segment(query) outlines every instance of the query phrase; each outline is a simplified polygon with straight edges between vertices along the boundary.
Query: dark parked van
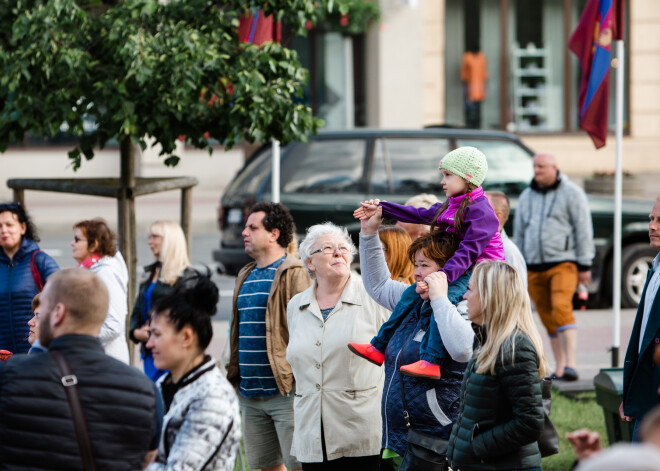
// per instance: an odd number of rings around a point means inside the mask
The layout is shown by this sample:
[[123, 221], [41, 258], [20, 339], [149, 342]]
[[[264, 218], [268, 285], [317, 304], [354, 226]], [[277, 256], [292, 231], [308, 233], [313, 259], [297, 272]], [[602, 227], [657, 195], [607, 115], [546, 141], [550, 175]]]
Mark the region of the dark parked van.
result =
[[[515, 211], [518, 196], [533, 178], [532, 150], [525, 146], [516, 135], [503, 132], [444, 128], [419, 130], [383, 130], [357, 129], [348, 131], [322, 132], [307, 143], [291, 143], [281, 149], [281, 202], [289, 208], [294, 218], [300, 237], [307, 227], [327, 220], [346, 227], [357, 243], [360, 224], [351, 216], [360, 201], [375, 198], [402, 203], [415, 194], [428, 193], [443, 197], [438, 162], [447, 152], [461, 146], [474, 146], [483, 151], [488, 158], [489, 170], [483, 186], [485, 190], [501, 190], [511, 198], [512, 212]], [[219, 215], [221, 235], [220, 249], [214, 252], [214, 257], [228, 273], [235, 273], [250, 260], [245, 253], [241, 234], [248, 210], [255, 202], [271, 200], [271, 146], [263, 146], [252, 155], [227, 188], [221, 200]], [[648, 215], [653, 203], [634, 201], [623, 201], [623, 305], [631, 307], [638, 304], [648, 268], [655, 254], [648, 245]], [[605, 302], [610, 297], [613, 220], [613, 199], [590, 196], [597, 256], [594, 265], [591, 292]], [[505, 230], [511, 235], [512, 215]]]

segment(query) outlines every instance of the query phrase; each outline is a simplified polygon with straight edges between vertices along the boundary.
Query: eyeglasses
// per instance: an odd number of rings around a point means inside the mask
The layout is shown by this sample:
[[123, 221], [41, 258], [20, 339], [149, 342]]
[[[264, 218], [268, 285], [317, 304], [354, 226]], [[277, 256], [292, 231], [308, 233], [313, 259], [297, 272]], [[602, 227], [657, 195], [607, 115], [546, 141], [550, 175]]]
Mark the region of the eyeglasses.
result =
[[77, 243], [81, 241], [87, 241], [87, 239], [81, 238], [77, 236], [74, 235], [73, 239], [75, 243]]
[[320, 252], [322, 252], [325, 254], [334, 254], [336, 250], [337, 251], [338, 251], [343, 255], [350, 253], [350, 249], [346, 246], [337, 246], [325, 245], [325, 246], [310, 253], [310, 256]]

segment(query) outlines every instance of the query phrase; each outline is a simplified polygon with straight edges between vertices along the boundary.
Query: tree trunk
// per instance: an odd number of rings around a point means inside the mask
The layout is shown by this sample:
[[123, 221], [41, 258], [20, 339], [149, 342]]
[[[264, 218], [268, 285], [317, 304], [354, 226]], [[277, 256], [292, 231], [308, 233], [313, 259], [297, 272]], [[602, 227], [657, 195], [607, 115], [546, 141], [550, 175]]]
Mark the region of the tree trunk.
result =
[[[137, 272], [136, 238], [135, 227], [135, 201], [134, 197], [135, 179], [135, 149], [129, 138], [124, 138], [120, 144], [120, 159], [121, 163], [120, 178], [120, 188], [118, 200], [118, 224], [119, 246], [128, 268], [129, 280], [127, 293], [128, 307], [128, 313], [126, 321], [126, 332], [128, 337], [130, 322], [130, 317], [134, 301]], [[133, 348], [129, 348], [129, 352], [132, 363]], [[132, 345], [129, 339], [128, 344]]]

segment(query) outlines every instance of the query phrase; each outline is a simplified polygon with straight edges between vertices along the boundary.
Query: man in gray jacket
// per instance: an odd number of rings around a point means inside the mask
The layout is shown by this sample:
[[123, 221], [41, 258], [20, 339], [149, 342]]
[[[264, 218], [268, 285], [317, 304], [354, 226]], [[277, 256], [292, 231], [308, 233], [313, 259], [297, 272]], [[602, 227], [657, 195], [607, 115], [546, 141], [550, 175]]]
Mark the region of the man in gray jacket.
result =
[[554, 378], [572, 381], [579, 379], [576, 370], [577, 329], [573, 312], [572, 299], [579, 282], [587, 287], [591, 282], [591, 266], [595, 253], [592, 221], [586, 195], [582, 189], [559, 172], [555, 158], [548, 154], [536, 154], [534, 158], [534, 170], [535, 176], [530, 185], [520, 196], [514, 222], [514, 241], [521, 250], [527, 263], [529, 293], [550, 338], [556, 365]]

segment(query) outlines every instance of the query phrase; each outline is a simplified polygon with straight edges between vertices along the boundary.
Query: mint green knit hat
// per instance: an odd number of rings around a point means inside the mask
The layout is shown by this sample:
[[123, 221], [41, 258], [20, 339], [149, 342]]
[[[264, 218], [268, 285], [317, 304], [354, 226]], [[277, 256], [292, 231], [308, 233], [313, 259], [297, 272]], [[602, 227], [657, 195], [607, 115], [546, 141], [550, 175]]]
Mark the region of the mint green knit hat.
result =
[[456, 149], [446, 154], [439, 163], [439, 169], [444, 169], [457, 175], [469, 182], [477, 186], [481, 186], [486, 176], [488, 170], [488, 166], [486, 157], [481, 151], [474, 147], [464, 146]]

